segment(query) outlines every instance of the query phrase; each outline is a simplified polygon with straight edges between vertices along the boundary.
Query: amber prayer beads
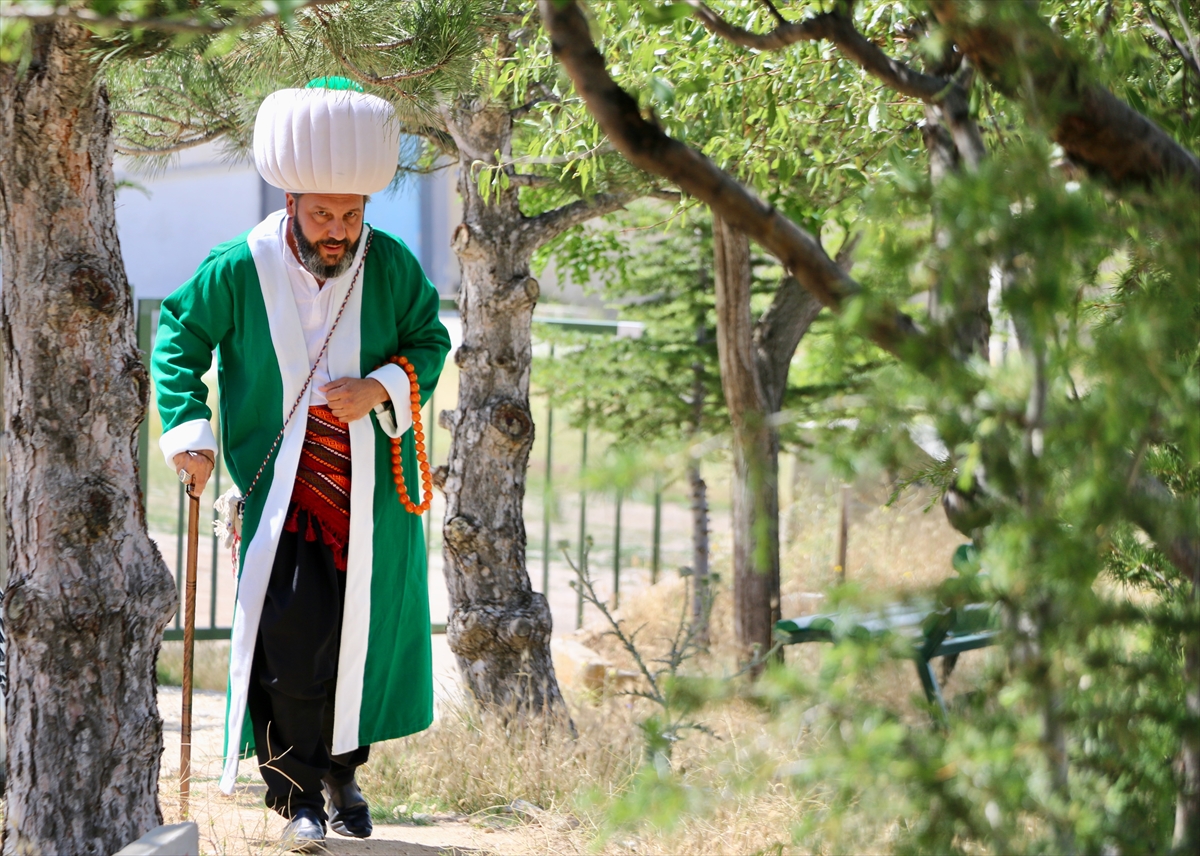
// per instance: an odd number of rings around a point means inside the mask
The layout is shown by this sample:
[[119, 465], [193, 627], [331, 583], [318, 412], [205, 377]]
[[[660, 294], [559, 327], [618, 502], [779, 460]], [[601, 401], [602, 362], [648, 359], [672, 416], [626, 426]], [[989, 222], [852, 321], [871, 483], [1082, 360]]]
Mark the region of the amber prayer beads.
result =
[[429, 466], [421, 417], [420, 391], [418, 379], [415, 368], [408, 359], [402, 356], [391, 357], [389, 362], [399, 365], [407, 374], [410, 386], [409, 402], [411, 407], [413, 432], [422, 485], [423, 501], [419, 505], [413, 502], [409, 496], [404, 477], [402, 461], [401, 438], [392, 438], [392, 471], [398, 496], [401, 504], [409, 513], [420, 515], [429, 509], [433, 497], [431, 472]]

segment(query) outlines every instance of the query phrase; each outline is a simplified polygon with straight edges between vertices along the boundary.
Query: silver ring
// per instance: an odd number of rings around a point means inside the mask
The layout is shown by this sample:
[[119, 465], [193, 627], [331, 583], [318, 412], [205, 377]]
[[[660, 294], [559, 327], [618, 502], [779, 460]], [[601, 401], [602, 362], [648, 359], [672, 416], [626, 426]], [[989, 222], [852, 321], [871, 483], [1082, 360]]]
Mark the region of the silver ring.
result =
[[181, 467], [177, 472], [179, 479], [182, 484], [190, 484], [192, 481], [192, 475], [182, 468]]

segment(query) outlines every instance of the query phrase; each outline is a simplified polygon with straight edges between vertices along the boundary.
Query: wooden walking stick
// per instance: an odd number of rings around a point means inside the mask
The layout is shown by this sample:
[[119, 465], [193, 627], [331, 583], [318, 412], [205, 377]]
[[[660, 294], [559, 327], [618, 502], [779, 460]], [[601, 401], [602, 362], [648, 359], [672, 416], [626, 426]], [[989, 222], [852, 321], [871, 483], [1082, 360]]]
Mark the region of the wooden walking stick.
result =
[[193, 483], [189, 483], [186, 488], [189, 501], [186, 566], [184, 621], [180, 768], [180, 787], [181, 819], [188, 819], [191, 770], [191, 748], [195, 613], [197, 581], [197, 561], [199, 518], [199, 497], [193, 494]]

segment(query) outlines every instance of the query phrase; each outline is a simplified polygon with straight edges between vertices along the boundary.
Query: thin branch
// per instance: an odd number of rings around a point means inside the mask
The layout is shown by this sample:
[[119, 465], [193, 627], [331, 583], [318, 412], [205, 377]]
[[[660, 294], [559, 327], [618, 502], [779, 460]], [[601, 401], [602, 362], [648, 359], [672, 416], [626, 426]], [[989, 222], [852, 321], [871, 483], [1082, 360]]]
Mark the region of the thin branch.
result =
[[416, 43], [415, 37], [409, 37], [386, 43], [364, 44], [359, 46], [362, 50], [371, 50], [388, 51], [410, 46]]
[[770, 0], [761, 0], [775, 19], [780, 25], [786, 25], [789, 23]]
[[1172, 0], [1172, 5], [1179, 19], [1181, 26], [1190, 45], [1192, 57], [1200, 59], [1200, 41], [1192, 31], [1186, 16], [1180, 4], [1179, 0]]
[[538, 90], [539, 95], [535, 97], [511, 111], [511, 115], [514, 120], [527, 114], [536, 106], [544, 102], [561, 103], [560, 97], [554, 93], [552, 89], [544, 83], [539, 82], [529, 88]]
[[557, 186], [558, 182], [554, 179], [548, 176], [535, 175], [529, 174], [518, 174], [506, 171], [510, 184], [517, 187], [546, 187]]
[[849, 17], [840, 12], [821, 13], [796, 23], [784, 23], [773, 31], [760, 35], [729, 23], [699, 0], [687, 0], [694, 10], [693, 14], [709, 31], [734, 44], [758, 50], [778, 50], [800, 42], [826, 40], [835, 43], [844, 55], [898, 92], [928, 102], [939, 100], [954, 83], [951, 79], [922, 73], [888, 56], [876, 45], [858, 31]]
[[865, 232], [859, 231], [846, 237], [835, 256], [835, 260], [839, 267], [848, 273], [852, 269], [854, 261], [854, 254]]
[[112, 111], [114, 115], [137, 117], [173, 125], [182, 128], [189, 128], [193, 126], [189, 123], [185, 122], [169, 117], [141, 111], [119, 109]]
[[398, 171], [411, 175], [432, 175], [458, 166], [457, 161], [447, 161], [430, 167], [415, 167], [402, 165], [398, 167]]
[[179, 141], [171, 145], [162, 147], [133, 147], [122, 145], [114, 145], [115, 153], [133, 157], [152, 156], [173, 154], [211, 142], [225, 135], [228, 129], [223, 128], [218, 130], [211, 131], [201, 136]]
[[[824, 305], [839, 311], [845, 302], [862, 290], [825, 252], [816, 238], [751, 192], [699, 152], [668, 136], [661, 128], [643, 118], [636, 100], [614, 82], [592, 41], [587, 21], [577, 3], [558, 4], [555, 0], [539, 0], [541, 14], [552, 39], [552, 49], [608, 138], [636, 167], [661, 176], [687, 193], [707, 203], [722, 219], [743, 231], [778, 258], [793, 276]], [[874, 312], [868, 322], [871, 338], [885, 348], [894, 351], [920, 331], [910, 317], [893, 309]]]
[[563, 232], [596, 217], [612, 213], [645, 194], [630, 190], [608, 193], [600, 193], [589, 199], [580, 199], [539, 215], [526, 219], [520, 228], [516, 243], [527, 250], [544, 244]]
[[695, 16], [706, 28], [725, 39], [739, 45], [763, 50], [780, 48], [803, 41], [828, 40], [835, 44], [842, 54], [895, 91], [937, 107], [944, 114], [946, 126], [970, 168], [975, 169], [986, 155], [986, 149], [975, 122], [971, 119], [966, 84], [969, 74], [953, 77], [925, 74], [889, 56], [857, 30], [847, 9], [820, 14], [795, 24], [785, 22], [771, 33], [759, 35], [728, 23], [699, 0], [689, 0]]
[[[86, 8], [62, 5], [46, 8], [43, 4], [34, 9], [23, 3], [0, 5], [0, 18], [21, 19], [36, 23], [50, 23], [58, 21], [67, 21], [90, 27], [121, 29], [137, 28], [169, 33], [213, 35], [232, 30], [250, 29], [264, 23], [278, 19], [279, 11], [267, 12], [226, 22], [215, 21], [209, 22], [186, 19], [145, 17], [124, 13], [105, 15]], [[335, 3], [343, 0], [308, 0], [300, 9]]]
[[637, 691], [633, 692], [656, 702], [663, 707], [667, 707], [667, 703], [660, 690], [654, 673], [649, 669], [635, 644], [636, 632], [627, 636], [619, 621], [614, 618], [604, 602], [597, 596], [586, 565], [588, 552], [591, 545], [590, 535], [584, 550], [583, 567], [577, 566], [570, 556], [566, 546], [561, 549], [568, 564], [576, 575], [575, 586], [584, 600], [598, 609], [610, 625], [609, 633], [618, 639], [624, 649], [628, 652], [650, 687], [652, 694]]
[[1187, 67], [1200, 77], [1200, 64], [1191, 51], [1170, 32], [1165, 22], [1150, 11], [1148, 15], [1151, 28], [1165, 41], [1170, 44], [1182, 59]]

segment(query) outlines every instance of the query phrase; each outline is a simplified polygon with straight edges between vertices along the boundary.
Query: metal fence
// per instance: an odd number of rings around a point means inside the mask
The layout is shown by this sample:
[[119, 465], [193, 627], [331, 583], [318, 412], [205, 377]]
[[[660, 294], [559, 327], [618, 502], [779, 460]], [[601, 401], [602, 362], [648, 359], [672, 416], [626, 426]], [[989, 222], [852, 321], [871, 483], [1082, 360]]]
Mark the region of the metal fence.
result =
[[[589, 562], [599, 590], [617, 607], [622, 589], [622, 578], [636, 584], [655, 583], [672, 557], [685, 564], [691, 546], [686, 497], [667, 497], [661, 479], [655, 474], [652, 487], [628, 496], [618, 490], [585, 490], [582, 476], [589, 466], [589, 445], [594, 464], [611, 439], [592, 431], [562, 427], [555, 431], [555, 413], [546, 397], [534, 396], [531, 402], [540, 431], [530, 462], [525, 519], [530, 538], [526, 563], [533, 582], [540, 565], [540, 591], [550, 599], [557, 626], [573, 624], [577, 629], [584, 622], [584, 603], [578, 591], [566, 583], [574, 574], [556, 546], [565, 542], [576, 563], [582, 563], [587, 537], [594, 537]], [[175, 575], [182, 604], [186, 499], [184, 489], [152, 455], [150, 418], [143, 423], [139, 440], [139, 464], [151, 531]], [[235, 583], [232, 568], [215, 535], [202, 539], [201, 580], [196, 639], [229, 639]], [[137, 341], [147, 365], [157, 325], [160, 300], [143, 299], [138, 302]], [[439, 495], [425, 519], [426, 550], [430, 558], [431, 600], [434, 587], [433, 572], [441, 564], [440, 548], [442, 499]], [[536, 323], [597, 335], [629, 334], [629, 328], [619, 323], [576, 319], [539, 319]], [[427, 451], [433, 465], [440, 450], [435, 414], [452, 393], [435, 391], [426, 405]], [[219, 450], [216, 469], [204, 497], [216, 496], [225, 488]], [[167, 641], [183, 638], [179, 614], [163, 636]], [[171, 526], [162, 506], [173, 495], [174, 520]], [[447, 321], [457, 316], [444, 304]], [[664, 525], [664, 510], [676, 523]], [[444, 632], [444, 624], [434, 623], [434, 633]], [[447, 360], [447, 373], [454, 372], [453, 361]], [[202, 508], [211, 508], [211, 502], [202, 502]]]

